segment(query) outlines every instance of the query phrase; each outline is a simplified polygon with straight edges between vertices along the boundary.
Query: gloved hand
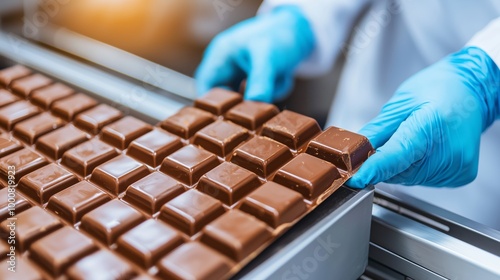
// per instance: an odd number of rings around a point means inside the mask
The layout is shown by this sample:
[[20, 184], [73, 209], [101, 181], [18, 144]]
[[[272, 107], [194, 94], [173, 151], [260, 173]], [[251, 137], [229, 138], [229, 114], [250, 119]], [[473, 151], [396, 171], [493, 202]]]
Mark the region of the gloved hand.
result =
[[380, 114], [359, 132], [367, 137], [378, 152], [370, 157], [353, 177], [347, 182], [348, 186], [359, 188], [384, 181], [390, 183], [409, 185], [422, 185], [436, 187], [454, 187], [466, 184], [474, 180], [477, 174], [481, 133], [496, 119], [500, 117], [500, 70], [488, 55], [477, 47], [468, 47], [443, 59], [418, 73], [402, 84], [390, 101], [384, 106]]
[[228, 87], [236, 90], [243, 79], [247, 77], [245, 97], [247, 99], [265, 102], [271, 102], [285, 97], [293, 85], [293, 74], [296, 66], [312, 52], [315, 42], [314, 36], [308, 22], [301, 13], [300, 9], [294, 6], [281, 6], [266, 14], [244, 21], [217, 35], [207, 48], [204, 58], [195, 75], [198, 94], [203, 94], [213, 87]]

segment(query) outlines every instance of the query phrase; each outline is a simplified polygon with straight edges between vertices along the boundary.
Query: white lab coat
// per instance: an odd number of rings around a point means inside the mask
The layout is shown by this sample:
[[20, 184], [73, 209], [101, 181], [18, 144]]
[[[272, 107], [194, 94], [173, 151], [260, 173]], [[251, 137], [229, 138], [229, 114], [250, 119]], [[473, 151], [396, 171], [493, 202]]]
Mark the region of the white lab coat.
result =
[[[268, 0], [263, 3], [259, 12], [264, 13], [276, 6], [287, 4], [296, 4], [300, 6], [312, 25], [319, 45], [309, 59], [300, 65], [297, 74], [308, 76], [320, 75], [329, 69], [341, 54], [347, 57], [336, 91], [336, 96], [330, 110], [327, 125], [335, 125], [356, 131], [376, 115], [401, 83], [415, 73], [446, 55], [459, 50], [492, 20], [500, 16], [500, 1], [496, 0], [468, 1], [464, 0], [422, 0], [418, 1], [362, 0]], [[500, 230], [500, 182], [498, 173], [500, 169], [500, 121], [498, 121], [482, 135], [478, 178], [465, 187], [451, 188], [410, 187], [382, 184], [376, 186], [394, 193], [403, 192], [491, 227]], [[477, 36], [469, 43], [484, 48], [500, 67], [500, 19], [492, 28]]]

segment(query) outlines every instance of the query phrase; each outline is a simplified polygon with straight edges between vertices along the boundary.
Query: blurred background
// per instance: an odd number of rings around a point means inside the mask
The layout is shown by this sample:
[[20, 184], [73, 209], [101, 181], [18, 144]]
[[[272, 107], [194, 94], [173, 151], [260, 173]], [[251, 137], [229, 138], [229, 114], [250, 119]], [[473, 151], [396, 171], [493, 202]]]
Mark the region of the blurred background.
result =
[[[29, 36], [34, 31], [47, 26], [57, 26], [124, 50], [192, 77], [202, 58], [204, 49], [215, 35], [238, 22], [255, 15], [262, 1], [256, 0], [94, 0], [0, 0], [0, 23], [3, 30]], [[338, 73], [335, 69], [323, 77], [311, 80], [297, 80], [294, 90], [288, 99], [277, 105], [283, 109], [288, 108], [316, 118], [323, 126], [334, 94]]]

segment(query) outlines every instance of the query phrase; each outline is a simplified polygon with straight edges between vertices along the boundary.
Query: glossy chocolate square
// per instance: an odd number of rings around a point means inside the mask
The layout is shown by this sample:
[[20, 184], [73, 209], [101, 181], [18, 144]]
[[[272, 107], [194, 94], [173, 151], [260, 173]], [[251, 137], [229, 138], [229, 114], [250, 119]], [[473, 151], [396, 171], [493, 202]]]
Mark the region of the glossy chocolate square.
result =
[[219, 163], [218, 158], [213, 154], [192, 145], [189, 145], [184, 147], [165, 158], [160, 168], [160, 171], [188, 185], [193, 185], [198, 181], [201, 176], [218, 165]]
[[[1, 222], [10, 217], [15, 213], [20, 213], [30, 208], [31, 206], [27, 200], [21, 194], [10, 191], [9, 193], [9, 188], [4, 188], [0, 190], [0, 222]], [[11, 212], [12, 208], [15, 208], [15, 212]], [[14, 207], [12, 207], [12, 203], [14, 203]], [[11, 201], [14, 200], [14, 202]]]
[[66, 275], [71, 280], [94, 279], [132, 279], [137, 273], [131, 265], [116, 255], [106, 250], [101, 250], [99, 251], [87, 256], [77, 262], [68, 269]]
[[23, 147], [19, 142], [13, 139], [9, 139], [4, 137], [0, 137], [0, 158], [1, 158], [10, 154], [17, 151], [21, 150]]
[[51, 79], [43, 75], [39, 74], [35, 74], [23, 77], [15, 80], [11, 82], [10, 87], [13, 92], [23, 98], [27, 98], [33, 90], [46, 86], [52, 83]]
[[264, 178], [271, 175], [275, 171], [291, 159], [292, 159], [292, 155], [289, 149], [284, 145], [271, 139], [257, 136], [253, 138], [236, 149], [230, 161], [251, 171]]
[[12, 94], [8, 91], [0, 88], [0, 107], [2, 107], [13, 103], [20, 100], [19, 97], [16, 96]]
[[15, 124], [32, 117], [40, 113], [41, 109], [33, 105], [27, 101], [19, 101], [0, 108], [0, 126], [5, 129], [9, 131], [13, 129]]
[[51, 107], [52, 112], [56, 115], [67, 121], [72, 121], [76, 116], [76, 115], [97, 105], [98, 104], [96, 100], [86, 95], [81, 93], [77, 93], [77, 94], [58, 100], [53, 103]]
[[15, 166], [15, 175], [14, 182], [17, 184], [22, 177], [27, 174], [48, 164], [48, 161], [44, 157], [37, 153], [27, 148], [18, 151], [4, 157], [0, 159], [0, 172], [1, 178], [8, 178], [9, 172], [12, 168], [8, 166]]
[[215, 115], [221, 115], [237, 104], [243, 101], [243, 97], [241, 94], [234, 92], [221, 88], [213, 88], [207, 93], [203, 96], [195, 100], [194, 106], [209, 112]]
[[52, 159], [56, 160], [62, 157], [63, 154], [68, 150], [89, 139], [89, 135], [70, 124], [64, 127], [58, 129], [43, 136], [39, 138], [36, 144], [36, 148], [41, 152]]
[[81, 113], [75, 118], [74, 122], [77, 127], [89, 133], [94, 134], [98, 134], [103, 127], [121, 118], [123, 115], [120, 111], [108, 105], [104, 104], [100, 104], [95, 107]]
[[31, 74], [31, 70], [21, 65], [16, 65], [0, 70], [0, 85], [6, 87], [14, 80], [23, 77], [27, 76]]
[[174, 135], [160, 129], [156, 129], [138, 138], [131, 143], [126, 154], [150, 166], [155, 167], [161, 164], [164, 158], [179, 149], [183, 146], [180, 138]]
[[225, 115], [225, 118], [250, 130], [255, 130], [261, 126], [264, 123], [279, 113], [279, 111], [277, 107], [271, 104], [253, 101], [245, 101], [231, 108]]
[[194, 137], [193, 144], [198, 145], [211, 152], [221, 157], [224, 157], [230, 154], [234, 149], [237, 146], [249, 138], [250, 135], [247, 129], [233, 123], [226, 121], [218, 121], [207, 126], [196, 133]]
[[51, 113], [46, 112], [21, 122], [16, 125], [14, 129], [13, 135], [17, 138], [21, 140], [30, 145], [34, 144], [39, 137], [48, 133], [60, 127], [64, 126], [65, 122], [61, 119], [50, 114]]
[[244, 196], [257, 188], [260, 184], [258, 177], [253, 173], [230, 162], [223, 162], [222, 164], [216, 167], [202, 176], [197, 186], [197, 189], [213, 197], [218, 199], [227, 205], [231, 205], [235, 203]]
[[187, 139], [194, 135], [195, 133], [215, 120], [215, 116], [207, 112], [197, 108], [189, 107], [185, 107], [179, 111], [162, 122], [160, 124], [161, 127], [166, 130], [185, 139]]
[[309, 144], [307, 149], [307, 153], [315, 156], [330, 162], [339, 168], [350, 172], [358, 167], [374, 152], [373, 148], [367, 138], [362, 135], [339, 128], [335, 127], [330, 127], [313, 139]]
[[74, 93], [73, 89], [61, 83], [55, 83], [48, 86], [38, 89], [34, 90], [31, 95], [31, 102], [45, 110], [48, 110], [55, 101], [68, 97]]
[[68, 168], [72, 171], [83, 177], [89, 176], [97, 166], [117, 156], [118, 154], [117, 149], [95, 138], [78, 145], [64, 153], [61, 162], [61, 164]]
[[113, 146], [123, 150], [123, 149], [127, 148], [132, 141], [149, 132], [154, 128], [152, 126], [136, 118], [129, 116], [127, 116], [103, 128], [101, 135], [101, 140], [108, 143]]

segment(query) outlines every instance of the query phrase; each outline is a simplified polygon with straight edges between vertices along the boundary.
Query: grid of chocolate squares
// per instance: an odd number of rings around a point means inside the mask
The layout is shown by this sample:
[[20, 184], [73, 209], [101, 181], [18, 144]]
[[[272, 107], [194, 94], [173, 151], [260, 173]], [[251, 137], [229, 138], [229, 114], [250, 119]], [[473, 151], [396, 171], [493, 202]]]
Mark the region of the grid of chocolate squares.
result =
[[[10, 166], [15, 165], [18, 195], [16, 201], [18, 250], [22, 256], [18, 266], [24, 266], [25, 279], [37, 279], [37, 275], [53, 278], [64, 275], [71, 279], [96, 279], [95, 275], [128, 278], [155, 276], [170, 278], [219, 279], [235, 272], [233, 268], [276, 237], [279, 228], [295, 222], [314, 207], [314, 201], [333, 186], [338, 187], [373, 151], [366, 138], [333, 126], [322, 132], [314, 119], [289, 111], [279, 112], [274, 105], [242, 100], [241, 95], [221, 89], [215, 89], [196, 101], [193, 107], [186, 107], [154, 127], [81, 93], [21, 66], [14, 66], [0, 72], [0, 128], [0, 185], [0, 232], [8, 234], [8, 208], [6, 180]], [[0, 256], [10, 248], [4, 242], [0, 242]]]

